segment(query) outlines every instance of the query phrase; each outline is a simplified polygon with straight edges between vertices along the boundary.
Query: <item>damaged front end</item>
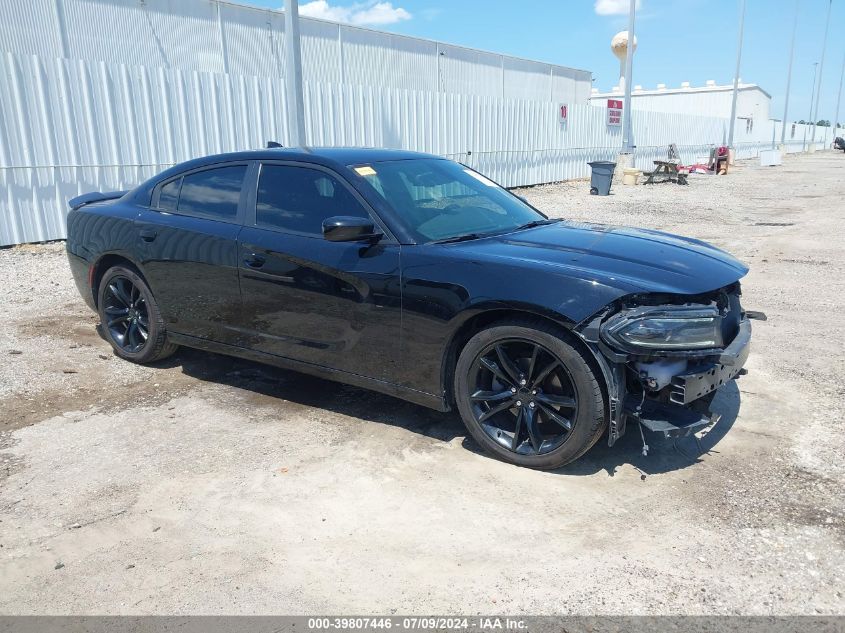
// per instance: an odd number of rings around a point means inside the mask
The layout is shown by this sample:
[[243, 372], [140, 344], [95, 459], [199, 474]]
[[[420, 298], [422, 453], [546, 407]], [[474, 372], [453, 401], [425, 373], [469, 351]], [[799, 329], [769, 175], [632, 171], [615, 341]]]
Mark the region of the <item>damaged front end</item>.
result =
[[696, 432], [717, 421], [717, 417], [710, 411], [710, 404], [718, 387], [745, 373], [743, 367], [749, 355], [752, 319], [766, 320], [763, 313], [744, 311], [740, 303], [740, 283], [736, 282], [718, 290], [697, 295], [644, 294], [628, 296], [616, 302], [576, 329], [593, 351], [603, 371], [608, 388], [609, 410], [609, 446], [623, 435], [628, 421], [635, 421], [651, 431], [661, 432], [668, 437], [682, 437]]

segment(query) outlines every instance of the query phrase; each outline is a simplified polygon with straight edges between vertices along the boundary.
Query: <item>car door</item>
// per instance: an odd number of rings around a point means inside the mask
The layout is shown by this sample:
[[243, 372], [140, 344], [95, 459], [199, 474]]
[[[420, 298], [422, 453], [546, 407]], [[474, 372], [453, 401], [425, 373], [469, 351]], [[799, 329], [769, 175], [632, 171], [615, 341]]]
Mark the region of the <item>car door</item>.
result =
[[256, 182], [246, 222], [240, 236], [240, 276], [243, 307], [244, 336], [241, 342], [244, 346], [296, 360], [390, 381], [396, 376], [401, 325], [400, 245], [387, 233], [377, 242], [331, 242], [322, 237], [322, 220], [335, 216], [356, 216], [376, 218], [359, 194], [335, 172], [317, 165], [267, 161], [255, 173]]
[[241, 303], [238, 273], [238, 255], [237, 240], [244, 212], [243, 187], [250, 163], [240, 162], [213, 165], [186, 172], [157, 186], [153, 193], [151, 207], [142, 211], [136, 224], [144, 274], [158, 302], [169, 331], [230, 344], [237, 338]]

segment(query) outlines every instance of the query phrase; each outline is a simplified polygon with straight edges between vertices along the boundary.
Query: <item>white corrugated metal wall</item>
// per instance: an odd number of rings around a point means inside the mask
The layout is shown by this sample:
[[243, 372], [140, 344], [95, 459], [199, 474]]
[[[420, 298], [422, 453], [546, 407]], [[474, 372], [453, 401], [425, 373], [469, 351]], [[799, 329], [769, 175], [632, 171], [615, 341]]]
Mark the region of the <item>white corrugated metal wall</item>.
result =
[[[262, 77], [43, 58], [5, 53], [0, 66], [0, 245], [64, 237], [65, 200], [82, 192], [128, 188], [174, 163], [205, 154], [262, 147], [268, 138], [287, 143], [284, 84]], [[476, 168], [509, 187], [587, 176], [587, 160], [613, 158], [621, 144], [619, 129], [605, 126], [605, 109], [584, 105], [571, 105], [568, 127], [559, 125], [556, 104], [546, 101], [309, 82], [305, 84], [306, 132], [313, 145], [356, 145], [404, 148], [451, 156]], [[637, 165], [647, 168], [654, 158], [665, 156], [667, 144], [677, 142], [685, 163], [707, 154], [711, 144], [721, 142], [728, 121], [721, 119], [634, 111]], [[770, 142], [770, 134], [748, 135], [741, 129], [737, 137], [740, 157], [751, 156]], [[791, 143], [800, 150], [801, 129]]]
[[[636, 109], [670, 113], [683, 113], [704, 116], [730, 116], [733, 90], [720, 87], [716, 89], [698, 89], [632, 92], [632, 106]], [[757, 86], [743, 86], [738, 93], [736, 118], [752, 119], [755, 125], [765, 124], [770, 118], [770, 97]], [[623, 99], [622, 93], [605, 93], [591, 96], [590, 102], [594, 105], [604, 105], [608, 98]]]
[[[67, 199], [85, 191], [128, 189], [175, 162], [210, 153], [262, 147], [269, 138], [287, 144], [282, 53], [283, 15], [204, 0], [6, 0], [0, 4], [0, 46], [18, 50], [0, 54], [0, 245], [63, 238]], [[306, 131], [312, 145], [366, 145], [414, 149], [449, 156], [475, 167], [508, 187], [587, 176], [587, 160], [613, 158], [621, 144], [620, 129], [605, 126], [605, 109], [576, 103], [590, 93], [578, 71], [319, 21], [303, 21], [304, 62], [323, 79], [305, 82]], [[648, 167], [674, 141], [686, 163], [705, 155], [726, 136], [727, 120], [634, 111], [637, 166]], [[740, 157], [751, 156], [770, 142], [771, 134], [758, 126], [752, 133], [736, 132]], [[569, 124], [564, 129], [558, 121], [558, 102], [570, 102]], [[800, 147], [803, 130], [799, 128], [790, 148]], [[129, 63], [103, 62], [103, 58], [125, 58]], [[395, 72], [384, 73], [385, 64], [396, 62]], [[385, 40], [399, 52], [382, 50]]]
[[[284, 73], [284, 13], [214, 0], [3, 0], [0, 4], [0, 51], [131, 65], [172, 68], [239, 75], [281, 77]], [[353, 26], [302, 17], [301, 38], [304, 81], [335, 84], [355, 84], [457, 93], [586, 103], [592, 84], [590, 72]]]

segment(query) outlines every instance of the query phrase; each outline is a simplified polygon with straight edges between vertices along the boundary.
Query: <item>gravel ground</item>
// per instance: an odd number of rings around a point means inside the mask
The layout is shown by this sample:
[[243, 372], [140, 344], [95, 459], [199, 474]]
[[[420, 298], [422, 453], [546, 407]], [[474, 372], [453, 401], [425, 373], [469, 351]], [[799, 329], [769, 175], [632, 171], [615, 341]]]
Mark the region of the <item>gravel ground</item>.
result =
[[152, 368], [119, 361], [94, 331], [96, 321], [73, 288], [61, 243], [0, 250], [0, 612], [6, 614], [420, 613], [841, 614], [845, 611], [845, 473], [842, 431], [845, 322], [841, 309], [845, 280], [845, 155], [828, 153], [789, 158], [779, 169], [741, 164], [726, 177], [692, 176], [690, 185], [616, 186], [609, 197], [590, 197], [584, 181], [529, 188], [520, 192], [549, 214], [587, 221], [658, 228], [706, 239], [732, 252], [752, 266], [744, 285], [744, 305], [768, 313], [769, 322], [756, 324], [749, 375], [722, 388], [714, 402], [723, 419], [700, 439], [669, 443], [650, 437], [651, 454], [643, 458], [639, 435], [631, 432], [612, 450], [601, 443], [577, 463], [558, 472], [542, 473], [512, 467], [480, 455], [455, 415], [434, 412], [384, 396], [238, 360], [187, 350]]

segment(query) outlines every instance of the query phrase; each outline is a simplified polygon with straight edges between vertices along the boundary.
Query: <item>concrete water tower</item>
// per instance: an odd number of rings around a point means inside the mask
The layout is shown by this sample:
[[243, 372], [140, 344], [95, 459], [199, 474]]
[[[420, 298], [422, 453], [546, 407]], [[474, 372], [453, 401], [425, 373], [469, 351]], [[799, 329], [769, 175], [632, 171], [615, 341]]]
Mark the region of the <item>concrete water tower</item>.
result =
[[[626, 84], [625, 71], [626, 59], [629, 42], [628, 30], [617, 33], [611, 40], [611, 49], [614, 55], [619, 59], [620, 65], [620, 75], [618, 85], [622, 93], [624, 93]], [[636, 51], [637, 45], [637, 40], [634, 35], [632, 53]]]

